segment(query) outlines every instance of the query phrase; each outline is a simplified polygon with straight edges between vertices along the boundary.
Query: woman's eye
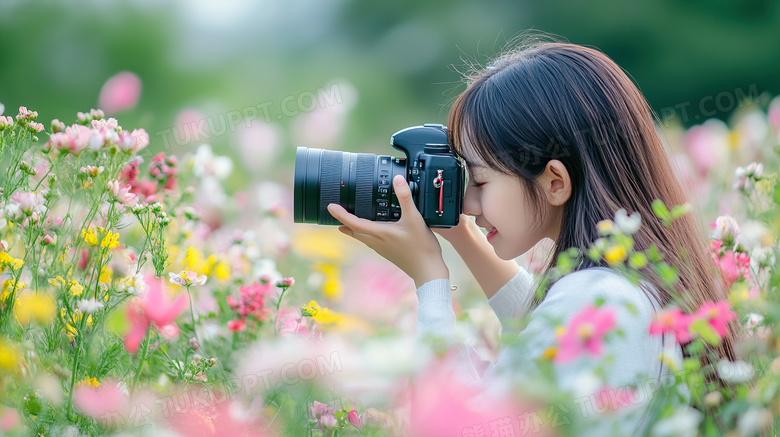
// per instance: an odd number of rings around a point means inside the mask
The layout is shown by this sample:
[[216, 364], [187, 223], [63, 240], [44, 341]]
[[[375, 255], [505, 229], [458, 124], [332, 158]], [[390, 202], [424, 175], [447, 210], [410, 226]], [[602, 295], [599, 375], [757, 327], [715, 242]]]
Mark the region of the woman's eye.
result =
[[486, 183], [475, 182], [477, 181], [472, 181], [471, 185], [475, 187], [480, 187]]

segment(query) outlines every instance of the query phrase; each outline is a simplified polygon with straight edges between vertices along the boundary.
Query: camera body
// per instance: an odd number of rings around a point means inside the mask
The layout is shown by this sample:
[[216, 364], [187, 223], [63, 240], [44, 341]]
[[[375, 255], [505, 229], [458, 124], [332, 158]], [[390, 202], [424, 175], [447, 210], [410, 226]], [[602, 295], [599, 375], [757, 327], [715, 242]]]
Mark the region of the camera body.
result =
[[439, 124], [426, 124], [400, 130], [391, 136], [391, 145], [405, 154], [405, 158], [365, 153], [355, 153], [298, 147], [296, 153], [294, 195], [294, 222], [330, 225], [341, 225], [327, 210], [327, 204], [337, 203], [356, 216], [374, 221], [395, 221], [401, 218], [401, 209], [393, 189], [392, 180], [397, 175], [402, 175], [409, 185], [416, 207], [429, 227], [449, 228], [459, 224], [465, 186], [465, 169], [462, 163], [451, 150], [447, 141], [447, 128]]
[[391, 138], [391, 146], [405, 153], [407, 178], [416, 206], [429, 227], [450, 227], [457, 226], [462, 209], [465, 177], [465, 170], [463, 164], [452, 152], [447, 141], [447, 128], [439, 124], [425, 124], [421, 126], [410, 127], [397, 132]]

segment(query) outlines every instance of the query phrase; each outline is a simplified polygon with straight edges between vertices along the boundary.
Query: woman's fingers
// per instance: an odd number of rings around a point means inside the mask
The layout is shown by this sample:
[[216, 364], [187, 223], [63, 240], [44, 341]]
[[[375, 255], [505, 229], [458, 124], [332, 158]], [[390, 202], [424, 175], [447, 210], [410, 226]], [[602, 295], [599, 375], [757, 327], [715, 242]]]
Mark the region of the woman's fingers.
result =
[[356, 216], [350, 213], [339, 204], [332, 203], [328, 205], [327, 209], [334, 218], [341, 222], [343, 226], [339, 226], [339, 230], [344, 233], [360, 240], [359, 236], [373, 236], [377, 230], [375, 229], [376, 223]]

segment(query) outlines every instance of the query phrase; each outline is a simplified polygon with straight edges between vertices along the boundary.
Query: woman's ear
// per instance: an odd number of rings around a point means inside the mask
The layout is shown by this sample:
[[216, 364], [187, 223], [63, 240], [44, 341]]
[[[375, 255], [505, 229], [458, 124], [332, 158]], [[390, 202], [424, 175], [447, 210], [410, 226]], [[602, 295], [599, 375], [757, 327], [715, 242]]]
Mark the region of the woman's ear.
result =
[[539, 176], [538, 181], [545, 190], [549, 204], [555, 206], [560, 206], [566, 203], [571, 196], [572, 191], [571, 180], [568, 172], [565, 166], [561, 161], [552, 159], [548, 162], [543, 173]]

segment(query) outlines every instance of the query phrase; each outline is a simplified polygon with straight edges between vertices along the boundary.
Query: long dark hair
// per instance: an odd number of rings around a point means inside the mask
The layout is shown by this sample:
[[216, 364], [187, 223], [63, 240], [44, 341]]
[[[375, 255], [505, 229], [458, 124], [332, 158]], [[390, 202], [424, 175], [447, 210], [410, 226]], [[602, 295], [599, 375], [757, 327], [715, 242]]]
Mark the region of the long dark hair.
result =
[[[695, 311], [706, 301], [718, 301], [727, 298], [727, 284], [713, 261], [695, 214], [685, 214], [666, 228], [650, 207], [655, 199], [660, 199], [668, 206], [687, 204], [689, 199], [674, 173], [665, 149], [655, 129], [656, 116], [637, 87], [614, 61], [596, 49], [563, 42], [534, 41], [521, 45], [467, 76], [467, 89], [453, 102], [448, 121], [448, 136], [455, 153], [465, 159], [462, 146], [466, 140], [485, 164], [497, 171], [518, 176], [534, 205], [541, 205], [544, 194], [536, 180], [550, 160], [557, 159], [565, 165], [572, 181], [572, 195], [564, 205], [561, 227], [547, 270], [555, 266], [559, 254], [574, 246], [584, 252], [599, 237], [596, 224], [601, 220], [613, 218], [621, 207], [631, 214], [638, 211], [642, 218], [641, 228], [634, 236], [636, 250], [644, 251], [655, 245], [667, 263], [677, 269], [680, 279], [670, 288], [649, 266], [639, 270], [658, 292], [643, 289], [648, 298], [663, 307], [673, 301], [689, 312]], [[736, 359], [734, 348], [736, 326], [732, 323], [723, 341], [712, 350], [719, 358]], [[603, 260], [595, 262], [586, 256], [575, 270], [606, 264]]]

